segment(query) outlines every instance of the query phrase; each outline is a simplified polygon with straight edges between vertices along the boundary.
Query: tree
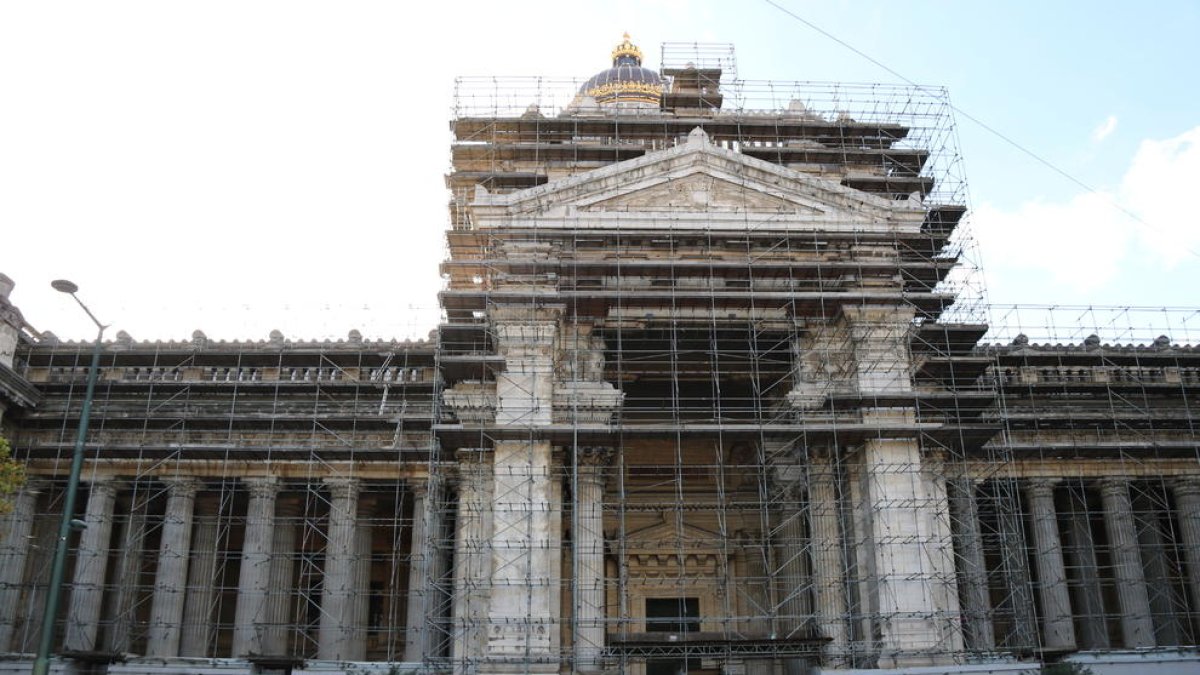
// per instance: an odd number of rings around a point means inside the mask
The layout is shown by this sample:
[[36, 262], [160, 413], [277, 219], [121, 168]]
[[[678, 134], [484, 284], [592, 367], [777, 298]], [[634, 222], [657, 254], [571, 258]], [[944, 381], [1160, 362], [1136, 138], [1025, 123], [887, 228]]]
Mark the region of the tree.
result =
[[12, 509], [11, 496], [24, 485], [26, 476], [24, 466], [12, 458], [10, 445], [4, 437], [0, 435], [0, 514], [9, 513]]

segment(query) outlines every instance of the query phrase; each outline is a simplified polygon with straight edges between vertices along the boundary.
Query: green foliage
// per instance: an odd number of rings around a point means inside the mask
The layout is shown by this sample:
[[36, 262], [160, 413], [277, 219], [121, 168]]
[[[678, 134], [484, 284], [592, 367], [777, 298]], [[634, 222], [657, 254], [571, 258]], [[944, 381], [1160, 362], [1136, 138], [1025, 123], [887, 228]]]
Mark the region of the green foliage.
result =
[[4, 437], [0, 435], [0, 515], [10, 512], [12, 508], [10, 497], [24, 485], [26, 477], [23, 465], [11, 457], [11, 448], [8, 442]]

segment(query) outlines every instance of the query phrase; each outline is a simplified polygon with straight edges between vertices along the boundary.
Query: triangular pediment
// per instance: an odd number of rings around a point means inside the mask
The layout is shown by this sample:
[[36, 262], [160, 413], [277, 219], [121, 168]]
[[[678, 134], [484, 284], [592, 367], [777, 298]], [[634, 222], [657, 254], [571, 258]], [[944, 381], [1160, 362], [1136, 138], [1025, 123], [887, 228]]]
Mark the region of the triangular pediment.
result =
[[714, 171], [706, 171], [704, 165], [694, 167], [686, 173], [661, 177], [649, 185], [639, 186], [634, 190], [599, 200], [589, 200], [578, 207], [586, 211], [676, 211], [688, 209], [734, 212], [739, 211], [779, 213], [795, 212], [816, 214], [824, 212], [819, 204], [796, 199], [784, 192], [764, 189], [760, 186], [751, 186]]
[[669, 212], [678, 226], [686, 226], [687, 219], [726, 219], [732, 224], [744, 216], [768, 218], [774, 226], [789, 227], [791, 223], [874, 223], [918, 222], [925, 212], [919, 203], [896, 202], [843, 186], [837, 182], [779, 166], [712, 143], [699, 128], [681, 145], [509, 194], [490, 194], [480, 186], [470, 207], [477, 227], [503, 227], [508, 223], [535, 221], [563, 226], [605, 227], [616, 221], [651, 220]]
[[716, 547], [720, 539], [718, 533], [685, 523], [668, 522], [664, 521], [626, 532], [624, 536], [627, 549], [631, 551], [646, 551], [686, 549], [704, 550]]

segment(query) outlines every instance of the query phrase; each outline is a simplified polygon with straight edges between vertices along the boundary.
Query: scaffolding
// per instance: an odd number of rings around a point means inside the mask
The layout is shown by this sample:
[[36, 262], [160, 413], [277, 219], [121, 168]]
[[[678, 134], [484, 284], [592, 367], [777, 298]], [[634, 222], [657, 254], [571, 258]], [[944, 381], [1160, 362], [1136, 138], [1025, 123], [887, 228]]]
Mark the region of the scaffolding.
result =
[[[966, 211], [966, 189], [946, 92], [933, 87], [757, 82], [736, 79], [730, 47], [664, 44], [663, 105], [602, 108], [584, 99], [580, 82], [531, 78], [458, 80], [442, 326], [432, 341], [258, 342], [114, 342], [105, 346], [79, 514], [87, 524], [68, 571], [74, 593], [60, 635], [76, 658], [114, 662], [131, 657], [251, 661], [263, 672], [301, 671], [309, 661], [353, 663], [365, 670], [403, 663], [437, 672], [743, 672], [753, 675], [823, 668], [951, 667], [1002, 660], [1052, 661], [1082, 650], [1195, 647], [1200, 621], [1200, 460], [1194, 398], [1200, 387], [1197, 311], [987, 306]], [[32, 646], [91, 345], [25, 340], [12, 370], [43, 393], [42, 403], [7, 413], [7, 430], [34, 478], [10, 520], [5, 583], [0, 650], [25, 652]]]

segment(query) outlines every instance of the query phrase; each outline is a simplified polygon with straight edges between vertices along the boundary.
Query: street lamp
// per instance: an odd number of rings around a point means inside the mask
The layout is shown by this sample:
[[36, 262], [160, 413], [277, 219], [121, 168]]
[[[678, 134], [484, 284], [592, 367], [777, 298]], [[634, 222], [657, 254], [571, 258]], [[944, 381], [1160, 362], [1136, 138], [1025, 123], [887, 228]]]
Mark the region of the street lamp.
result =
[[97, 327], [98, 332], [88, 373], [86, 393], [82, 406], [56, 547], [43, 617], [37, 654], [32, 671], [33, 675], [44, 675], [48, 674], [51, 646], [53, 641], [55, 621], [58, 613], [70, 532], [74, 529], [73, 516], [84, 456], [84, 449], [101, 352], [103, 335], [106, 328], [77, 296], [78, 286], [67, 280], [55, 280], [50, 284], [57, 291], [71, 295]]

